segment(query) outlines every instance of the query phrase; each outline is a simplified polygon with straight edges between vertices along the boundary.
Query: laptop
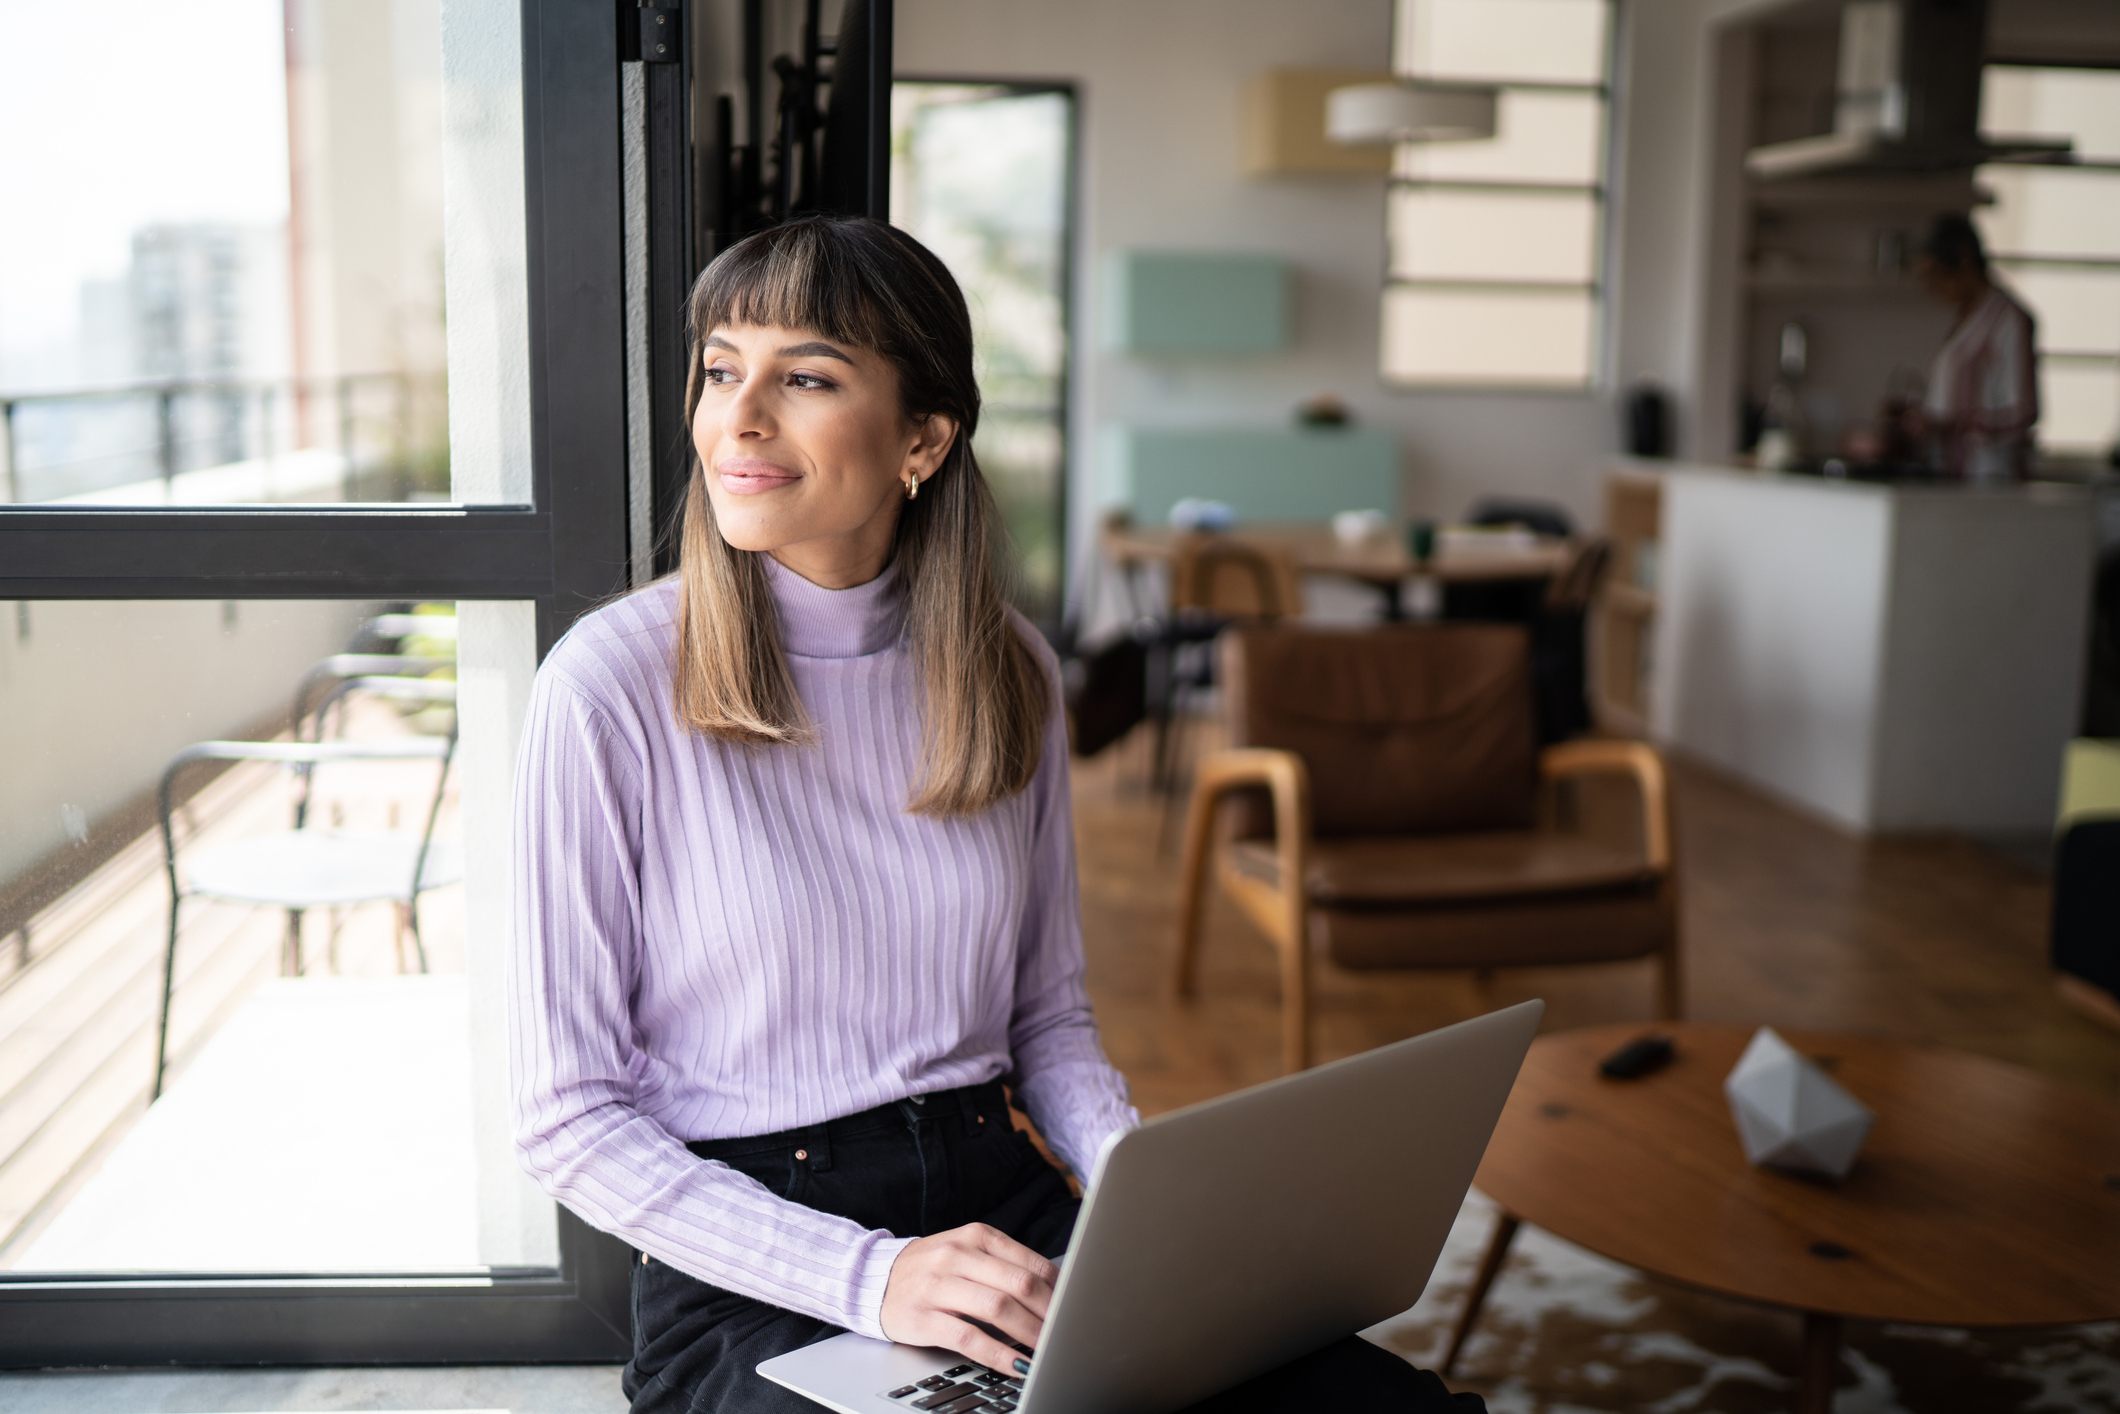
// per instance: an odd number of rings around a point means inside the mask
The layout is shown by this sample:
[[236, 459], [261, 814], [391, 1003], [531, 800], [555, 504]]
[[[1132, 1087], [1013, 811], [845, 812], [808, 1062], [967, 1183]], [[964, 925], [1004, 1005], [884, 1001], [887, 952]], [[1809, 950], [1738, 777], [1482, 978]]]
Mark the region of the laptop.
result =
[[1149, 1120], [1105, 1147], [1090, 1178], [1028, 1378], [986, 1368], [952, 1353], [843, 1334], [760, 1363], [758, 1373], [842, 1414], [882, 1414], [901, 1408], [931, 1414], [1167, 1414], [1411, 1308], [1427, 1284], [1539, 1023], [1544, 1003], [1532, 1001]]

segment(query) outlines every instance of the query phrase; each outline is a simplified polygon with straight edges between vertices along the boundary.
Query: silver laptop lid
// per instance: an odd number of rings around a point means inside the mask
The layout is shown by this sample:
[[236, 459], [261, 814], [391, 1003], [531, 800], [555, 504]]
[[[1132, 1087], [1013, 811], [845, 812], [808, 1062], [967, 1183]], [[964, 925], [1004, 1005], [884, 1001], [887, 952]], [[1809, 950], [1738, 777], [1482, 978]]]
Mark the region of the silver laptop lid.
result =
[[1543, 1002], [1532, 1001], [1156, 1118], [1106, 1148], [1092, 1176], [1022, 1403], [1033, 1414], [1164, 1414], [1401, 1312], [1419, 1300], [1543, 1014]]

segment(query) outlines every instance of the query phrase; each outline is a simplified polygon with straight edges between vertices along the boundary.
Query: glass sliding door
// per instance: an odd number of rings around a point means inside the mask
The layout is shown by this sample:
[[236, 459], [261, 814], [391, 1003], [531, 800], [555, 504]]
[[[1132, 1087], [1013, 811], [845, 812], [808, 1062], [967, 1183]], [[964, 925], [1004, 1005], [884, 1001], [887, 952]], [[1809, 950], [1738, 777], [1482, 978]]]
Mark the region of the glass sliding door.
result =
[[976, 368], [984, 403], [974, 449], [1000, 503], [1016, 556], [1019, 608], [1049, 629], [1057, 623], [1064, 581], [1074, 191], [1075, 97], [1065, 85], [898, 78], [892, 85], [892, 223], [921, 239], [947, 264], [965, 291], [974, 326]]
[[0, 259], [0, 721], [12, 762], [0, 781], [0, 1364], [396, 1363], [622, 1359], [627, 1349], [626, 1250], [550, 1203], [514, 1162], [502, 1022], [509, 799], [518, 725], [537, 660], [582, 609], [625, 586], [628, 547], [620, 63], [611, 8], [523, 0], [227, 0], [184, 6], [111, 0], [87, 46], [66, 12], [10, 6], [0, 18], [0, 124], [67, 138], [14, 147]]

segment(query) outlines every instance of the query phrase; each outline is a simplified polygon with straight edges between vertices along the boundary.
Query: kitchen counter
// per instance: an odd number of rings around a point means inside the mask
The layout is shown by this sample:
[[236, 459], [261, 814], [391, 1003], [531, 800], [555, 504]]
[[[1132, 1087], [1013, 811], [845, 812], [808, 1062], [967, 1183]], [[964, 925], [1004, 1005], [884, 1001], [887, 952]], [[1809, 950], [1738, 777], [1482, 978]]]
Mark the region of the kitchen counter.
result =
[[1649, 724], [1653, 735], [1794, 804], [1861, 832], [1936, 830], [1999, 834], [2052, 828], [2064, 750], [2079, 720], [2094, 553], [2093, 494], [2081, 485], [2035, 483], [1989, 488], [1926, 482], [1863, 482], [1708, 465], [1629, 462], [1628, 469], [1659, 471], [1664, 486]]
[[1764, 470], [1736, 463], [1688, 463], [1617, 457], [1614, 468], [1699, 478], [1727, 478], [1755, 486], [1769, 485], [1830, 490], [1859, 495], [1982, 501], [2001, 500], [2088, 506], [2093, 493], [2088, 484], [2051, 478], [1992, 486], [1939, 479], [1868, 480], [1854, 477], [1836, 477], [1807, 472]]

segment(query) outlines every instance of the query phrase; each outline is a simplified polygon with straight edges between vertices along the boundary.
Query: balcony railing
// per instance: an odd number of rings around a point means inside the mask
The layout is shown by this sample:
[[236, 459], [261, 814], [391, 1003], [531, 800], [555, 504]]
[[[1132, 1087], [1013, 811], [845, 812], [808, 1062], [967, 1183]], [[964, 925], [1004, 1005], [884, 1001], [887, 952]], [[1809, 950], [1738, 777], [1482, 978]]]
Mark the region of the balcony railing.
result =
[[302, 378], [179, 378], [0, 395], [0, 504], [190, 504], [333, 500], [408, 501], [447, 494], [446, 379], [441, 373], [385, 371]]

